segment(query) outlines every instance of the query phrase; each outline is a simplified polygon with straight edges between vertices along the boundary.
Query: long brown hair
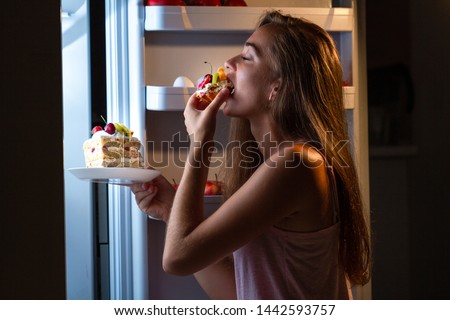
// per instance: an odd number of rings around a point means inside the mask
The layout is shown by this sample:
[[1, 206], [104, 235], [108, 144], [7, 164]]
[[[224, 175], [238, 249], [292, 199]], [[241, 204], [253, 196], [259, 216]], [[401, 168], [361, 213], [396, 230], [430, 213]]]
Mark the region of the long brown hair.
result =
[[[365, 284], [370, 280], [371, 259], [370, 236], [364, 216], [364, 211], [357, 174], [351, 152], [343, 102], [342, 85], [342, 69], [339, 56], [333, 40], [329, 34], [320, 27], [303, 19], [284, 15], [277, 11], [268, 11], [262, 16], [258, 27], [270, 24], [276, 31], [276, 39], [271, 42], [270, 55], [274, 70], [281, 78], [281, 84], [278, 92], [270, 105], [275, 120], [284, 138], [291, 141], [308, 141], [324, 155], [326, 163], [332, 167], [335, 175], [339, 202], [339, 217], [341, 228], [339, 244], [339, 254], [347, 275], [353, 284]], [[240, 148], [227, 148], [227, 171], [225, 175], [225, 197], [229, 197], [244, 184], [262, 162], [262, 156], [257, 150], [257, 144], [250, 130], [249, 122], [244, 119], [232, 118], [229, 141], [241, 141]]]

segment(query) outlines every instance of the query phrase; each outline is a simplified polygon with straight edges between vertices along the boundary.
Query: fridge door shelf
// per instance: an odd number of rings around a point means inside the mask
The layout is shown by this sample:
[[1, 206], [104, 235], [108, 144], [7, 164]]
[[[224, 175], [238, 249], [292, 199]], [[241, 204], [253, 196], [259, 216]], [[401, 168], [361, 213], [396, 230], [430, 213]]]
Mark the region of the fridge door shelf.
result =
[[[158, 111], [183, 111], [189, 98], [196, 90], [196, 88], [159, 86], [146, 86], [146, 106], [147, 110]], [[355, 87], [351, 86], [343, 86], [344, 106], [345, 109], [355, 109]]]
[[204, 211], [205, 216], [209, 216], [215, 212], [222, 204], [224, 200], [222, 195], [212, 195], [210, 196], [204, 196], [204, 207], [205, 213]]
[[343, 98], [344, 108], [347, 109], [354, 109], [355, 107], [355, 87], [351, 86], [344, 86], [343, 89]]
[[[225, 7], [203, 6], [145, 6], [145, 31], [213, 31], [248, 32], [254, 30], [261, 13], [270, 8], [262, 7]], [[353, 8], [303, 8], [285, 7], [283, 8], [276, 8], [297, 17], [302, 17], [319, 25], [328, 31], [353, 31]]]

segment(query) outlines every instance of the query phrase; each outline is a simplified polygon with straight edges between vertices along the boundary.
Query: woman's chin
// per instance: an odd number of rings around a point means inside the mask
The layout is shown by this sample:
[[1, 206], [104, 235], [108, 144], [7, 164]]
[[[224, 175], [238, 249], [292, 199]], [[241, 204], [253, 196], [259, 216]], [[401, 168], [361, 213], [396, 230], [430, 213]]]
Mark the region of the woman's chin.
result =
[[236, 113], [236, 109], [233, 103], [229, 103], [227, 100], [227, 103], [224, 105], [223, 110], [222, 109], [224, 115], [228, 117], [235, 117], [239, 115]]

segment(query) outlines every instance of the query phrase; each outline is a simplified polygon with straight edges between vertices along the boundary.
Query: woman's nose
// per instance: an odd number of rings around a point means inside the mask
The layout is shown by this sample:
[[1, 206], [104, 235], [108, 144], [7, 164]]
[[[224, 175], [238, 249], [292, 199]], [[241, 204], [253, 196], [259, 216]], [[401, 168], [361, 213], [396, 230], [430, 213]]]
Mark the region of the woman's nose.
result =
[[226, 61], [225, 60], [224, 66], [226, 70], [234, 70], [234, 62], [233, 62], [235, 57], [231, 58]]

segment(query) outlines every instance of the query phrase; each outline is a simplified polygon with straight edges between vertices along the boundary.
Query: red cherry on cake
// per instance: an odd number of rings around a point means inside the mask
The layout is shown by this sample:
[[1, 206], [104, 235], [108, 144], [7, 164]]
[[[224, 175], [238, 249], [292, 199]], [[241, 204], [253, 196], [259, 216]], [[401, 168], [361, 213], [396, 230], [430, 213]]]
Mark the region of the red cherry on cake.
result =
[[113, 134], [116, 132], [116, 128], [113, 123], [110, 123], [106, 124], [106, 125], [104, 129], [106, 133], [107, 131], [107, 133], [112, 135]]
[[100, 126], [95, 126], [91, 131], [92, 134], [94, 134], [99, 131], [101, 131], [104, 129]]
[[198, 86], [198, 89], [202, 89], [207, 85], [205, 84], [211, 83], [212, 79], [212, 75], [210, 74], [206, 74], [201, 82]]

